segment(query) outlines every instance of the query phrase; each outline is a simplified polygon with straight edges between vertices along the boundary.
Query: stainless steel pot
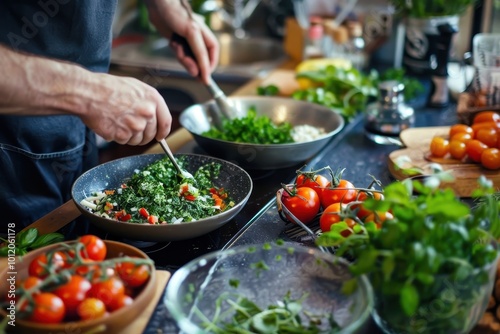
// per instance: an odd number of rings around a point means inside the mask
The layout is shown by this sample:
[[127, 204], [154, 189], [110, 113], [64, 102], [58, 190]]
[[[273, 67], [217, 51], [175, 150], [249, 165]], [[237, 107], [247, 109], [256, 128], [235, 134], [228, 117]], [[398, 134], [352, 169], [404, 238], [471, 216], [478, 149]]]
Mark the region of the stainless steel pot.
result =
[[253, 96], [251, 97], [232, 97], [228, 99], [236, 111], [238, 117], [244, 116], [251, 107], [255, 107], [257, 114], [269, 116], [275, 123], [288, 122], [294, 125], [309, 125], [324, 129], [325, 134], [312, 141], [283, 144], [259, 144], [239, 143], [210, 138], [202, 135], [219, 121], [220, 115], [217, 111], [217, 107], [213, 99], [205, 103], [191, 106], [182, 112], [179, 119], [181, 125], [191, 133], [199, 146], [211, 155], [233, 162], [246, 169], [278, 169], [293, 166], [306, 161], [318, 153], [344, 126], [344, 118], [327, 107], [308, 102], [295, 100], [290, 98]]

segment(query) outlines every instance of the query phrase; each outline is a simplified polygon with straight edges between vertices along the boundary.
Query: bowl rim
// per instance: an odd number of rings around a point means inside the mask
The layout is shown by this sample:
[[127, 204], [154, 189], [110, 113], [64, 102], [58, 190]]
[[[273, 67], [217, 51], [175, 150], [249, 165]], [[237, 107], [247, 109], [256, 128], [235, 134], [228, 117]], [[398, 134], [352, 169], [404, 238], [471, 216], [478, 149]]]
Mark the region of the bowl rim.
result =
[[[151, 265], [150, 278], [139, 293], [133, 300], [134, 302], [110, 313], [103, 318], [84, 320], [63, 322], [55, 324], [50, 324], [38, 323], [23, 319], [16, 318], [16, 327], [18, 324], [20, 329], [27, 329], [60, 332], [66, 332], [70, 326], [83, 326], [86, 328], [93, 328], [108, 322], [114, 323], [114, 320], [123, 318], [123, 314], [135, 308], [139, 302], [144, 302], [152, 296], [156, 287], [157, 276], [155, 264]], [[138, 248], [123, 242], [103, 239], [107, 247], [110, 245], [119, 246], [134, 252], [141, 256], [141, 258], [150, 259], [147, 254]], [[22, 256], [16, 257], [18, 259], [30, 254], [30, 257], [38, 255], [50, 250], [55, 249], [63, 244], [78, 242], [75, 240], [70, 240], [49, 245], [33, 250]], [[0, 271], [0, 277], [5, 277], [9, 269], [6, 267]], [[0, 316], [5, 317], [8, 315], [4, 309], [0, 307]], [[21, 259], [19, 263], [24, 262], [24, 266], [30, 264]], [[133, 320], [122, 325], [124, 327], [131, 323]], [[21, 279], [19, 276], [15, 279]], [[17, 271], [16, 275], [20, 275]]]
[[[265, 144], [249, 143], [230, 141], [209, 137], [193, 131], [184, 126], [182, 121], [183, 117], [189, 110], [198, 106], [205, 106], [215, 104], [215, 100], [211, 99], [203, 103], [193, 105], [183, 110], [180, 115], [179, 119], [181, 126], [194, 136], [198, 136], [204, 139], [212, 140], [221, 143], [237, 145], [255, 147], [277, 148], [288, 147], [300, 147], [300, 146], [319, 142], [323, 140], [329, 139], [341, 131], [345, 126], [345, 120], [341, 115], [328, 107], [307, 101], [299, 100], [293, 100], [294, 103], [312, 106], [317, 109], [321, 109], [330, 112], [338, 117], [339, 126], [335, 129], [322, 135], [315, 139], [306, 141], [280, 144]], [[289, 103], [291, 98], [272, 96], [235, 96], [233, 97], [228, 97], [228, 100], [243, 100], [241, 101], [253, 100], [257, 101], [262, 100], [270, 100], [281, 101]]]
[[240, 206], [244, 206], [248, 200], [253, 190], [253, 180], [246, 170], [232, 162], [208, 155], [189, 153], [174, 153], [174, 156], [190, 156], [201, 157], [219, 161], [223, 164], [230, 165], [237, 168], [239, 172], [241, 172], [245, 175], [249, 182], [250, 187], [247, 193], [242, 200], [238, 202], [232, 207], [227, 210], [212, 216], [189, 222], [183, 222], [179, 224], [141, 224], [119, 221], [100, 216], [97, 215], [90, 211], [75, 199], [75, 185], [86, 175], [97, 169], [127, 160], [136, 159], [146, 156], [159, 158], [151, 162], [152, 163], [166, 157], [166, 155], [162, 153], [149, 153], [147, 154], [139, 154], [112, 160], [98, 165], [88, 170], [76, 179], [71, 188], [71, 196], [73, 201], [81, 212], [87, 214], [106, 220], [107, 223], [115, 224], [119, 224], [122, 226], [135, 226], [138, 228], [145, 228], [139, 226], [147, 226], [147, 228], [160, 229], [170, 228], [171, 229], [178, 229], [189, 224], [202, 224], [207, 222], [207, 220], [212, 219], [221, 215], [227, 215], [232, 213], [241, 209]]
[[[268, 243], [254, 243], [243, 245], [235, 246], [231, 248], [222, 249], [205, 254], [190, 261], [177, 270], [170, 278], [163, 298], [163, 302], [174, 318], [181, 329], [187, 333], [192, 333], [201, 334], [206, 332], [190, 321], [177, 306], [177, 293], [182, 282], [191, 271], [200, 263], [216, 259], [222, 255], [225, 257], [246, 252], [252, 248], [266, 250]], [[374, 307], [374, 294], [371, 283], [366, 275], [357, 276], [358, 280], [358, 289], [366, 296], [367, 304], [365, 309], [359, 314], [358, 318], [339, 331], [338, 334], [351, 334], [363, 327], [370, 317]], [[272, 248], [278, 247], [284, 249], [293, 248], [295, 252], [308, 253], [320, 258], [325, 261], [336, 261], [347, 266], [351, 265], [346, 259], [336, 256], [330, 253], [323, 252], [316, 248], [309, 247], [294, 243], [286, 242], [283, 244], [272, 243]]]

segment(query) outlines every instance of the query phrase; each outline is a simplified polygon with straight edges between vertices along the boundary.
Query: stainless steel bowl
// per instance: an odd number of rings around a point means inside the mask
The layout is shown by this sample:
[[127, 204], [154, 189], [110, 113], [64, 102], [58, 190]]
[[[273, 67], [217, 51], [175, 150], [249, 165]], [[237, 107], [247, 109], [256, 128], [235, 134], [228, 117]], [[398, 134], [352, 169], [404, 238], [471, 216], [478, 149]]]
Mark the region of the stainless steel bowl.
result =
[[206, 131], [216, 124], [220, 119], [217, 107], [213, 99], [205, 103], [191, 106], [182, 112], [179, 119], [181, 125], [191, 133], [199, 146], [211, 155], [233, 162], [246, 169], [275, 169], [293, 166], [306, 161], [318, 153], [344, 126], [343, 118], [329, 108], [308, 102], [295, 100], [290, 98], [254, 96], [250, 97], [233, 97], [228, 99], [239, 116], [244, 116], [251, 107], [255, 107], [257, 114], [269, 116], [276, 123], [287, 121], [293, 125], [309, 125], [325, 129], [325, 135], [311, 141], [285, 144], [259, 144], [239, 143], [210, 138], [202, 135]]
[[126, 179], [131, 177], [136, 169], [141, 169], [166, 156], [162, 154], [143, 154], [114, 160], [97, 166], [81, 175], [75, 182], [72, 188], [72, 197], [78, 209], [94, 224], [100, 228], [119, 236], [134, 240], [147, 241], [174, 241], [194, 238], [210, 232], [222, 226], [231, 220], [246, 204], [253, 188], [253, 183], [249, 175], [240, 167], [226, 161], [204, 155], [188, 154], [176, 154], [175, 157], [186, 156], [186, 164], [184, 168], [188, 171], [193, 173], [201, 166], [211, 162], [219, 162], [222, 166], [219, 177], [213, 181], [216, 186], [225, 188], [235, 204], [232, 208], [216, 215], [195, 221], [177, 224], [155, 225], [122, 222], [95, 215], [80, 203], [84, 198], [89, 197], [92, 193], [119, 187]]

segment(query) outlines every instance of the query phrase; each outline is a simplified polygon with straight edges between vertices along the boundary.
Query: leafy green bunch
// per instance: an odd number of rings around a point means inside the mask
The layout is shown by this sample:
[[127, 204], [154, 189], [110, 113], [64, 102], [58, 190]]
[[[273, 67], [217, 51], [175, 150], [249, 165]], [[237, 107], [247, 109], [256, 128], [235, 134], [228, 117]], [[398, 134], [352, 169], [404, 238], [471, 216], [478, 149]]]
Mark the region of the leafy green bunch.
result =
[[468, 7], [477, 3], [477, 0], [401, 0], [391, 0], [396, 9], [401, 15], [419, 18], [425, 18], [439, 16], [462, 15]]
[[[367, 199], [365, 207], [376, 212], [392, 211], [394, 219], [386, 221], [377, 229], [371, 222], [365, 226], [359, 225], [354, 228], [355, 233], [345, 239], [340, 234], [342, 227], [334, 225], [331, 231], [322, 234], [316, 242], [321, 246], [337, 246], [339, 255], [349, 254], [355, 260], [350, 268], [354, 275], [367, 274], [374, 288], [378, 303], [376, 309], [378, 315], [398, 331], [406, 333], [447, 333], [454, 329], [471, 328], [471, 313], [472, 308], [488, 301], [498, 253], [496, 241], [500, 236], [499, 203], [496, 199], [490, 182], [482, 177], [479, 188], [473, 196], [482, 200], [472, 208], [457, 197], [451, 189], [442, 189], [414, 180], [393, 183], [384, 188], [384, 200]], [[440, 303], [438, 312], [431, 306]]]
[[356, 115], [359, 111], [364, 109], [370, 97], [377, 97], [376, 79], [379, 74], [375, 71], [371, 71], [368, 75], [361, 72], [355, 68], [345, 69], [340, 67], [329, 66], [320, 70], [303, 72], [297, 73], [297, 78], [305, 78], [319, 84], [319, 87], [310, 88], [303, 90], [298, 90], [293, 93], [292, 98], [299, 100], [303, 100], [323, 105], [329, 107], [345, 117], [349, 119]]
[[262, 115], [257, 115], [255, 107], [251, 107], [245, 116], [240, 118], [228, 119], [223, 120], [222, 129], [214, 127], [201, 134], [204, 136], [233, 142], [261, 144], [277, 144], [290, 143], [294, 142], [292, 135], [292, 125], [286, 121], [280, 124], [274, 123], [268, 116]]
[[[380, 73], [374, 69], [367, 74], [354, 68], [347, 69], [340, 67], [335, 67], [330, 65], [323, 69], [308, 71], [297, 73], [297, 78], [305, 78], [310, 80], [315, 83], [315, 87], [297, 90], [291, 95], [294, 99], [307, 101], [325, 106], [333, 110], [348, 120], [353, 118], [364, 109], [369, 101], [375, 99], [378, 95], [378, 85], [381, 81], [392, 80], [396, 80], [404, 84], [405, 88], [403, 92], [406, 101], [408, 101], [416, 97], [424, 91], [424, 87], [417, 79], [407, 76], [404, 69], [399, 69], [391, 68]], [[274, 96], [280, 94], [279, 88], [274, 85], [258, 87], [256, 94], [266, 96]]]
[[[31, 250], [43, 247], [52, 244], [64, 241], [64, 235], [60, 233], [51, 233], [40, 235], [37, 228], [30, 228], [20, 232], [16, 234], [14, 246], [14, 252], [16, 256], [20, 256], [24, 255]], [[0, 239], [4, 244], [4, 246], [0, 247], [0, 256], [5, 257], [11, 255], [9, 252], [9, 241], [1, 238]]]

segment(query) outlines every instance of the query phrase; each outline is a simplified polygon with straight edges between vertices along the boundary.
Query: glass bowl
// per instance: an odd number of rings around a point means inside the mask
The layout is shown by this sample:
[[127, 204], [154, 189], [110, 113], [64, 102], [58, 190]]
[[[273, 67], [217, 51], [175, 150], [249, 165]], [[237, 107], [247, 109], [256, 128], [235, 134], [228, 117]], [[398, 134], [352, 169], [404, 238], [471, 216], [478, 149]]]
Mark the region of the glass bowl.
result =
[[[243, 297], [255, 304], [262, 310], [269, 310], [270, 306], [280, 305], [288, 295], [291, 300], [304, 299], [299, 303], [302, 307], [298, 314], [303, 325], [310, 324], [311, 317], [321, 320], [318, 333], [360, 333], [368, 322], [373, 305], [373, 292], [366, 277], [353, 278], [345, 260], [312, 248], [287, 243], [240, 246], [230, 249], [209, 253], [190, 262], [174, 273], [167, 286], [164, 302], [182, 331], [188, 334], [218, 332], [212, 327], [209, 331], [206, 324], [214, 322], [220, 325], [234, 320], [234, 312], [228, 300], [236, 301], [238, 297]], [[333, 319], [339, 328], [330, 325], [329, 318]], [[346, 287], [352, 287], [350, 294], [344, 292]]]

